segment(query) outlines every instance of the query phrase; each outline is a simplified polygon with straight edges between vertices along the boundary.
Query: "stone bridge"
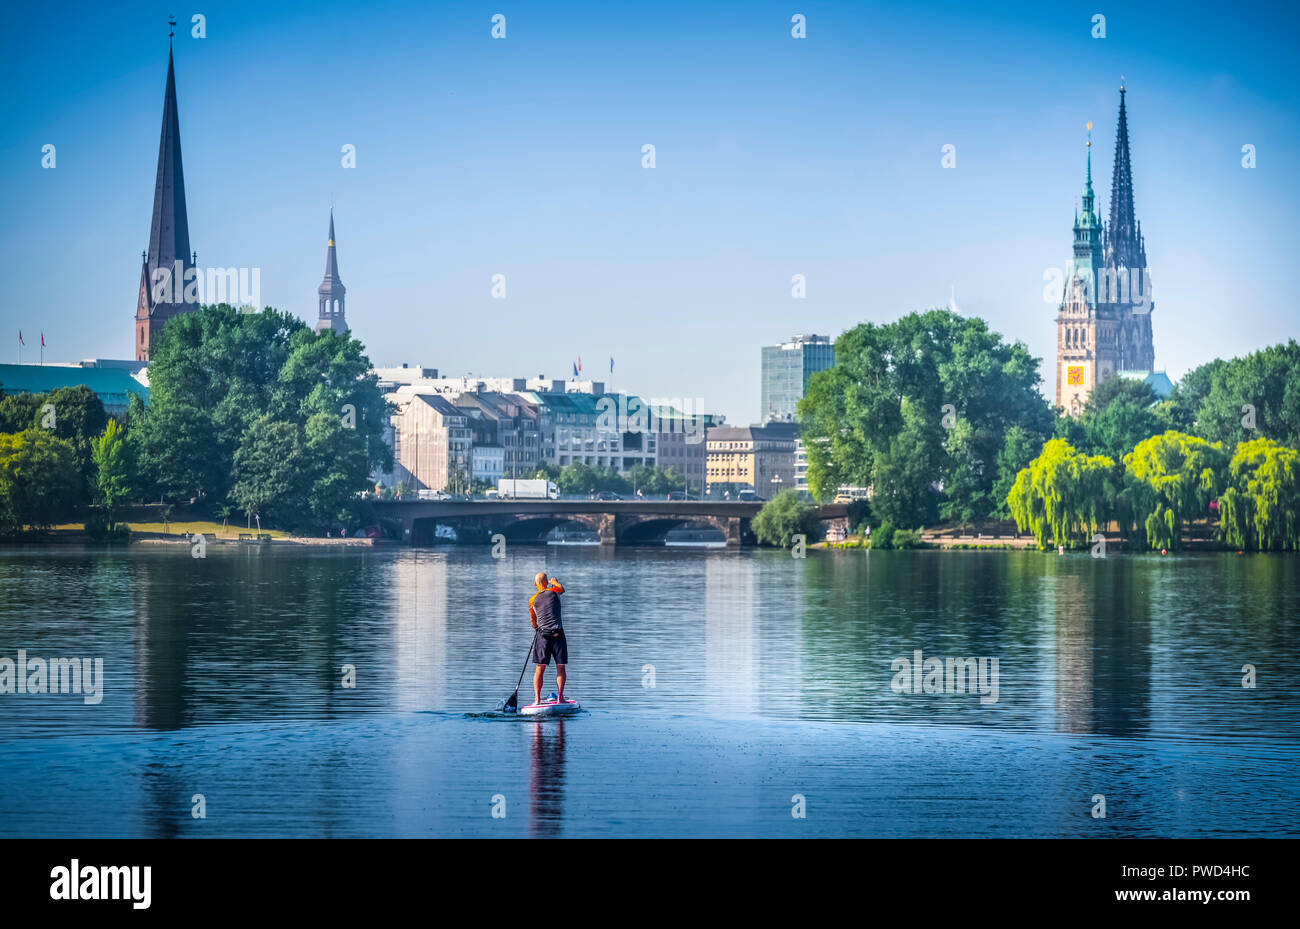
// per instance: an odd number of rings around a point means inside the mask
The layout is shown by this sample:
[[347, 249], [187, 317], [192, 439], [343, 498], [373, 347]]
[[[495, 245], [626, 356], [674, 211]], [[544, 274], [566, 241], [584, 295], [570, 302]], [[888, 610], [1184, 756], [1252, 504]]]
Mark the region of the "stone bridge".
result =
[[[687, 525], [706, 525], [720, 530], [729, 546], [747, 545], [754, 541], [749, 523], [762, 507], [762, 502], [633, 500], [613, 501], [570, 500], [510, 500], [458, 501], [376, 501], [373, 506], [380, 519], [398, 529], [401, 540], [412, 545], [432, 544], [437, 523], [452, 526], [464, 540], [486, 542], [498, 532], [511, 542], [540, 542], [552, 528], [565, 523], [579, 523], [597, 533], [602, 544], [634, 545], [661, 542], [668, 531]], [[844, 517], [846, 508], [843, 504], [819, 507], [822, 520]]]

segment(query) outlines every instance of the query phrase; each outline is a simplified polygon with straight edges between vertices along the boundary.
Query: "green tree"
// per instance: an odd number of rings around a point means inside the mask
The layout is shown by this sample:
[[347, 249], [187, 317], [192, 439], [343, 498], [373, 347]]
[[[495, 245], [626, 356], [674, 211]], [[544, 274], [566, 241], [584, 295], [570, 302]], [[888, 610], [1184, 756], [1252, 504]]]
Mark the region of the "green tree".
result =
[[902, 528], [914, 528], [932, 520], [940, 507], [949, 519], [983, 520], [999, 508], [993, 494], [999, 454], [1004, 450], [1008, 428], [1018, 425], [1039, 444], [1052, 432], [1052, 412], [1039, 392], [1039, 364], [1022, 343], [1007, 344], [980, 319], [962, 317], [943, 309], [911, 314], [886, 325], [861, 324], [836, 339], [836, 366], [813, 375], [798, 410], [807, 451], [809, 488], [817, 499], [827, 500], [841, 484], [873, 487], [882, 517]]
[[1194, 433], [1211, 442], [1221, 442], [1228, 451], [1239, 443], [1261, 438], [1270, 438], [1288, 447], [1300, 447], [1300, 344], [1293, 340], [1284, 345], [1276, 345], [1240, 358], [1213, 362], [1188, 374], [1180, 384], [1177, 395], [1196, 403]]
[[1233, 548], [1254, 550], [1300, 550], [1300, 453], [1268, 439], [1261, 438], [1239, 444], [1229, 466], [1229, 484], [1219, 500], [1221, 537]]
[[249, 518], [256, 515], [291, 526], [308, 510], [303, 498], [306, 486], [301, 473], [308, 466], [301, 431], [295, 423], [273, 419], [269, 413], [250, 424], [235, 456], [233, 482], [229, 496]]
[[1122, 397], [1115, 399], [1103, 408], [1093, 411], [1085, 411], [1082, 420], [1084, 435], [1083, 448], [1092, 454], [1103, 454], [1118, 461], [1141, 441], [1163, 431], [1161, 419], [1148, 404], [1136, 403]]
[[1123, 401], [1138, 407], [1145, 408], [1158, 402], [1158, 397], [1152, 387], [1144, 381], [1139, 381], [1124, 377], [1114, 376], [1103, 381], [1091, 392], [1083, 413], [1099, 413], [1116, 401]]
[[[358, 506], [357, 493], [370, 487], [371, 471], [391, 469], [392, 451], [382, 438], [389, 411], [360, 343], [343, 334], [312, 331], [297, 317], [268, 308], [252, 315], [225, 305], [204, 307], [171, 320], [160, 335], [150, 365], [150, 408], [132, 405], [132, 441], [138, 446], [142, 489], [169, 499], [199, 498], [212, 508], [233, 497], [234, 484], [242, 478], [240, 509], [259, 496], [269, 478], [263, 458], [270, 424], [291, 424], [302, 456], [289, 487], [272, 495], [266, 515], [294, 526], [319, 527], [339, 520]], [[278, 441], [288, 433], [278, 426], [272, 432]], [[235, 465], [240, 452], [244, 451], [242, 473]], [[246, 441], [258, 447], [243, 450]]]
[[871, 483], [874, 487], [872, 506], [882, 519], [898, 527], [911, 528], [933, 523], [937, 517], [939, 494], [937, 486], [941, 469], [942, 433], [938, 420], [926, 416], [917, 403], [905, 400], [903, 404], [901, 430], [891, 437], [888, 444], [874, 453]]
[[0, 434], [0, 530], [11, 532], [27, 527], [45, 529], [67, 518], [83, 501], [82, 477], [76, 451], [71, 442], [57, 437], [49, 430], [37, 427], [12, 434]]
[[793, 488], [780, 491], [772, 500], [766, 502], [752, 521], [751, 528], [760, 542], [781, 547], [790, 547], [796, 535], [813, 536], [819, 522], [816, 508], [799, 500], [797, 493]]
[[131, 493], [132, 481], [132, 466], [129, 446], [125, 439], [125, 432], [114, 419], [109, 419], [104, 431], [92, 444], [92, 455], [96, 472], [96, 495], [98, 503], [105, 509], [110, 525], [114, 522], [117, 508]]
[[1014, 425], [1008, 428], [1004, 441], [1003, 449], [999, 454], [996, 465], [997, 475], [992, 492], [993, 498], [997, 505], [993, 515], [999, 519], [1008, 520], [1012, 518], [1007, 503], [1007, 498], [1019, 472], [1030, 465], [1042, 447], [1042, 441], [1023, 426]]
[[1121, 513], [1126, 530], [1134, 529], [1131, 540], [1143, 539], [1150, 549], [1176, 549], [1180, 547], [1184, 528], [1189, 521], [1208, 516], [1210, 501], [1218, 499], [1226, 483], [1227, 460], [1220, 443], [1210, 443], [1196, 436], [1170, 431], [1139, 442], [1131, 453], [1125, 456], [1125, 491]]
[[586, 494], [595, 489], [596, 475], [590, 467], [580, 462], [575, 462], [563, 467], [556, 482], [559, 492], [566, 494]]
[[1110, 521], [1116, 496], [1118, 477], [1115, 462], [1107, 456], [1091, 456], [1077, 451], [1062, 439], [1052, 439], [1045, 444], [1040, 455], [1026, 468], [1019, 472], [1007, 499], [1008, 508], [1020, 531], [1031, 531], [1041, 549], [1058, 546], [1075, 547], [1085, 544], [1102, 526]]
[[102, 403], [94, 392], [84, 385], [60, 388], [41, 394], [27, 394], [4, 398], [0, 403], [0, 431], [15, 433], [32, 427], [48, 429], [54, 435], [69, 442], [77, 455], [81, 489], [78, 498], [78, 505], [89, 502], [94, 490], [95, 471], [91, 446], [103, 431], [108, 420]]
[[44, 400], [44, 395], [25, 393], [3, 396], [0, 400], [0, 433], [18, 433], [32, 427], [39, 426], [38, 415]]

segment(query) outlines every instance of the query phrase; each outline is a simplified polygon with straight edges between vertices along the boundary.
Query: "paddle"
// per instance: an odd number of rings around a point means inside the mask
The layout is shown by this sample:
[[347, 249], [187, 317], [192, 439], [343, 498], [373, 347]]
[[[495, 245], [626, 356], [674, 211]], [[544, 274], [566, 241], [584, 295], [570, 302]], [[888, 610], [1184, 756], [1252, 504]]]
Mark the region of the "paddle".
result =
[[525, 660], [517, 685], [514, 691], [503, 706], [503, 711], [510, 712], [517, 710], [517, 696], [518, 690], [522, 683], [522, 679], [526, 671], [529, 660], [532, 656], [537, 634], [535, 629], [534, 638], [530, 644], [530, 648]]

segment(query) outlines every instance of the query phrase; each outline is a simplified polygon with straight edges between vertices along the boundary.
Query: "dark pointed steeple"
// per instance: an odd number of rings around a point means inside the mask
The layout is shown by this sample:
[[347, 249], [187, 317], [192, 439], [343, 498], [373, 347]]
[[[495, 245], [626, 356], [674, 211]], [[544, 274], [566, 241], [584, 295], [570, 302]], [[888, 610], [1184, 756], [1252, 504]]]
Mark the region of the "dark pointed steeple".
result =
[[346, 290], [339, 275], [336, 250], [334, 221], [331, 206], [325, 275], [318, 289], [319, 307], [319, 318], [315, 329], [319, 332], [328, 329], [341, 333], [348, 330], [345, 318], [345, 298]]
[[[173, 53], [169, 35], [169, 55], [149, 243], [143, 261], [141, 284], [136, 317], [136, 359], [148, 360], [151, 341], [169, 317], [197, 307], [184, 302], [185, 272], [193, 267], [194, 259], [190, 244], [186, 206]], [[158, 299], [159, 268], [167, 273], [162, 299]]]
[[169, 46], [168, 68], [149, 248], [151, 266], [166, 266], [178, 258], [188, 264], [191, 254], [185, 196], [182, 157], [173, 55]]
[[1106, 232], [1106, 263], [1110, 267], [1144, 268], [1146, 264], [1144, 247], [1135, 215], [1131, 163], [1125, 97], [1126, 89], [1121, 83], [1109, 219]]

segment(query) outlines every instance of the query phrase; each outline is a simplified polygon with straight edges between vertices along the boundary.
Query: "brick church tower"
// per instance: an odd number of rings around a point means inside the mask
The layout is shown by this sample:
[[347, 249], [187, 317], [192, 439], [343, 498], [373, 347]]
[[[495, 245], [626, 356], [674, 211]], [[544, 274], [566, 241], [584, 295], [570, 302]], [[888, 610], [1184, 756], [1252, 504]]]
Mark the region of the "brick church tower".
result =
[[186, 208], [173, 58], [169, 40], [169, 58], [151, 227], [148, 249], [142, 256], [142, 272], [134, 327], [135, 359], [147, 362], [157, 334], [171, 317], [197, 308], [197, 303], [186, 303], [184, 299], [185, 274], [195, 267], [196, 255], [191, 252]]

